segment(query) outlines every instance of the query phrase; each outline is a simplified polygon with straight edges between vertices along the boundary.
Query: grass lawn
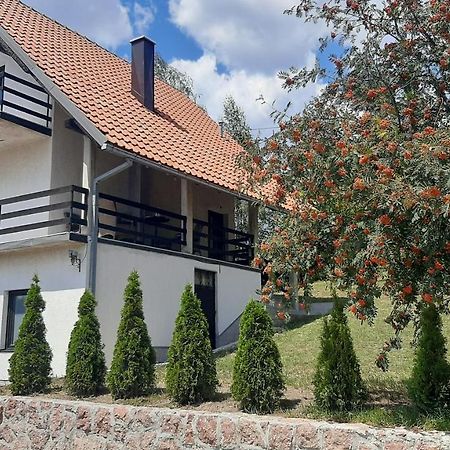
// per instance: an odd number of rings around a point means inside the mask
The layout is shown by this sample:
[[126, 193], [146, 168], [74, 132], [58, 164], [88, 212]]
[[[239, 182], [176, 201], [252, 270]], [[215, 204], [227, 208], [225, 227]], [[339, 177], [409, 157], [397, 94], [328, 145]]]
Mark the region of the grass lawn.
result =
[[[412, 329], [404, 330], [404, 344], [401, 350], [390, 352], [390, 370], [384, 373], [375, 366], [375, 360], [384, 341], [391, 336], [392, 328], [383, 321], [389, 311], [390, 305], [388, 299], [382, 299], [377, 306], [379, 312], [372, 327], [366, 323], [362, 324], [352, 317], [348, 317], [357, 355], [360, 361], [363, 376], [367, 383], [370, 390], [375, 392], [381, 390], [387, 395], [391, 393], [396, 396], [405, 394], [405, 381], [408, 377], [412, 364], [414, 351], [410, 344], [412, 337]], [[287, 386], [311, 392], [316, 361], [320, 348], [320, 336], [322, 328], [322, 320], [318, 319], [299, 327], [276, 335], [276, 340], [282, 356]], [[221, 380], [227, 383], [230, 382], [234, 355], [232, 354], [218, 359], [218, 368]], [[326, 285], [321, 284], [316, 287], [316, 296], [327, 297]], [[450, 338], [450, 321], [446, 321], [446, 335]]]
[[[320, 349], [320, 337], [323, 321], [319, 319], [275, 336], [282, 358], [286, 380], [288, 401], [286, 401], [283, 413], [293, 417], [305, 416], [344, 421], [364, 422], [372, 424], [389, 426], [400, 425], [430, 429], [439, 429], [450, 430], [450, 416], [438, 414], [432, 417], [424, 417], [409, 405], [406, 389], [406, 381], [409, 377], [413, 362], [414, 350], [411, 344], [413, 336], [412, 326], [403, 332], [403, 349], [390, 352], [390, 367], [388, 372], [383, 372], [375, 366], [375, 360], [383, 344], [392, 334], [392, 328], [384, 321], [390, 310], [390, 303], [385, 297], [378, 302], [378, 314], [373, 325], [362, 324], [352, 317], [348, 317], [355, 349], [360, 362], [363, 377], [367, 384], [371, 397], [368, 407], [363, 410], [348, 415], [330, 415], [316, 410], [312, 404], [312, 383], [317, 359]], [[221, 382], [225, 385], [230, 384], [234, 357], [234, 353], [218, 359], [218, 370]], [[329, 297], [325, 284], [316, 284], [315, 297]], [[450, 343], [450, 317], [443, 317], [444, 333]]]
[[[384, 298], [377, 305], [379, 312], [374, 324], [370, 326], [366, 323], [362, 324], [352, 317], [348, 318], [356, 352], [360, 362], [363, 377], [370, 391], [370, 400], [365, 408], [348, 414], [336, 415], [317, 410], [313, 404], [313, 389], [312, 382], [315, 370], [316, 361], [320, 348], [320, 337], [322, 326], [322, 320], [318, 319], [285, 332], [277, 334], [275, 338], [280, 350], [283, 362], [287, 388], [281, 411], [275, 414], [292, 417], [302, 417], [351, 422], [361, 422], [381, 426], [404, 426], [412, 428], [431, 429], [450, 431], [450, 412], [425, 416], [419, 414], [408, 402], [405, 383], [409, 376], [412, 367], [414, 351], [410, 344], [413, 334], [411, 327], [403, 332], [403, 348], [390, 353], [390, 369], [386, 374], [375, 366], [375, 359], [384, 341], [391, 336], [392, 329], [384, 320], [390, 309], [389, 301]], [[217, 358], [217, 367], [220, 384], [219, 393], [215, 401], [191, 407], [195, 409], [213, 411], [238, 411], [237, 404], [231, 399], [230, 392], [234, 358], [232, 353]], [[157, 376], [158, 392], [148, 397], [118, 402], [127, 404], [166, 407], [175, 407], [164, 391], [164, 382], [165, 370], [164, 366], [157, 366]], [[44, 396], [52, 398], [73, 399], [64, 392], [62, 380], [54, 380], [52, 391]], [[324, 284], [316, 284], [314, 296], [328, 298], [329, 294]], [[108, 403], [114, 402], [108, 393], [89, 400], [97, 402]], [[444, 334], [450, 342], [450, 317], [444, 317]], [[2, 387], [0, 393], [8, 394], [8, 387]]]

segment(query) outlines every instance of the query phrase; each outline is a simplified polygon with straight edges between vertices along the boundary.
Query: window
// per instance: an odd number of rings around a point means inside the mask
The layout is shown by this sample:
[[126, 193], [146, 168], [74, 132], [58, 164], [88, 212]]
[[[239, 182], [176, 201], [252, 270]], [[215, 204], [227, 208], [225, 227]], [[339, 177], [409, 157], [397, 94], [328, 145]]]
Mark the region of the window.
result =
[[27, 294], [27, 290], [22, 290], [18, 291], [9, 291], [8, 296], [7, 323], [6, 330], [5, 347], [10, 348], [14, 347], [14, 344], [17, 339], [20, 326], [22, 322], [25, 311], [25, 301]]

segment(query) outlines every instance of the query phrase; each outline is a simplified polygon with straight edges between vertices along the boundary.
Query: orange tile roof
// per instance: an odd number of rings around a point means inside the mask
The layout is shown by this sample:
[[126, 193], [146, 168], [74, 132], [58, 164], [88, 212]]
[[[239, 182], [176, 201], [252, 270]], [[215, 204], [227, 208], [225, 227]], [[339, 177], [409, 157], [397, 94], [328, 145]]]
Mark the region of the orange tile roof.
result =
[[221, 137], [218, 125], [199, 107], [183, 94], [156, 78], [155, 85], [155, 113], [148, 110], [131, 94], [131, 67], [129, 63], [82, 36], [38, 12], [17, 0], [0, 0], [0, 25], [37, 65], [107, 138], [108, 142], [115, 146], [184, 173], [231, 190], [238, 190], [239, 176], [235, 161], [236, 155], [243, 149], [231, 139]]

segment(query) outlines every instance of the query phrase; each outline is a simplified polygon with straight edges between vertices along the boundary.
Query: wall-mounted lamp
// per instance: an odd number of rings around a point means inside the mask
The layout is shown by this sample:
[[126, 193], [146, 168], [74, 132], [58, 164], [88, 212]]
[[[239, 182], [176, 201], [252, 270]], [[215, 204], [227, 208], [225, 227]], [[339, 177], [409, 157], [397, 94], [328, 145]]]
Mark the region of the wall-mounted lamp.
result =
[[81, 259], [79, 256], [78, 252], [73, 250], [69, 250], [69, 256], [71, 264], [75, 267], [78, 268], [78, 271], [81, 272]]

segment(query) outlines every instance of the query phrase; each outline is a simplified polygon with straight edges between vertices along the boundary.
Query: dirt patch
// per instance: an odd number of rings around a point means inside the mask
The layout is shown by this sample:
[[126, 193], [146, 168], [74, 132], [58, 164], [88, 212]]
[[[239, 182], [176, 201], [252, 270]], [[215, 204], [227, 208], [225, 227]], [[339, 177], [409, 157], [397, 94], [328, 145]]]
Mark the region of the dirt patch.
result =
[[[64, 379], [54, 379], [52, 383], [49, 393], [35, 395], [34, 397], [42, 399], [69, 400], [81, 400], [95, 403], [112, 404], [122, 404], [127, 405], [166, 408], [176, 408], [180, 406], [173, 403], [165, 392], [163, 385], [159, 385], [154, 393], [149, 396], [125, 400], [123, 399], [113, 400], [110, 394], [106, 391], [102, 394], [95, 397], [91, 397], [80, 399], [69, 394], [64, 390]], [[238, 403], [232, 399], [229, 385], [223, 385], [219, 387], [214, 401], [205, 402], [198, 405], [190, 405], [182, 408], [200, 411], [215, 412], [239, 412]], [[313, 396], [311, 392], [299, 389], [289, 387], [286, 391], [281, 403], [281, 411], [277, 411], [276, 415], [284, 415], [283, 413], [311, 404], [313, 400]], [[0, 395], [11, 395], [8, 386], [2, 386], [0, 389]]]

